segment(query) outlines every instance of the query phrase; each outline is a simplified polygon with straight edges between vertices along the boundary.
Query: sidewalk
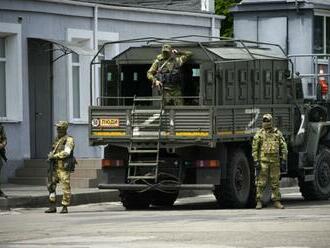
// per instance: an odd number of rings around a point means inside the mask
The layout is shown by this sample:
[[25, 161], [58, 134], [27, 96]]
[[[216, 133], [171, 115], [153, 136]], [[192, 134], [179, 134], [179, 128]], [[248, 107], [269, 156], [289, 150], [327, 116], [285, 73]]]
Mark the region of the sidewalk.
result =
[[[49, 205], [48, 200], [48, 192], [46, 186], [19, 185], [13, 184], [2, 184], [1, 188], [8, 196], [8, 198], [0, 198], [0, 210], [8, 210], [11, 208], [16, 208], [20, 207], [24, 208], [35, 207], [45, 207]], [[116, 190], [100, 190], [96, 188], [73, 188], [72, 191], [71, 205], [75, 205], [104, 202], [119, 201], [119, 192]], [[60, 204], [62, 196], [62, 193], [59, 186], [59, 190], [57, 190], [57, 203]]]
[[[45, 186], [18, 185], [14, 184], [4, 184], [1, 188], [8, 196], [8, 198], [0, 198], [0, 210], [8, 210], [11, 208], [22, 208], [45, 207], [49, 206], [48, 199], [48, 192]], [[118, 190], [100, 190], [96, 188], [72, 188], [72, 196], [71, 205], [75, 205], [95, 203], [108, 202], [120, 201], [119, 194]], [[179, 197], [179, 198], [186, 197], [191, 197], [202, 194], [210, 194], [210, 191], [193, 191], [190, 190], [186, 191], [181, 191]], [[280, 190], [284, 194], [300, 192], [298, 187], [285, 187]], [[62, 196], [61, 190], [57, 190], [57, 203], [60, 204]]]

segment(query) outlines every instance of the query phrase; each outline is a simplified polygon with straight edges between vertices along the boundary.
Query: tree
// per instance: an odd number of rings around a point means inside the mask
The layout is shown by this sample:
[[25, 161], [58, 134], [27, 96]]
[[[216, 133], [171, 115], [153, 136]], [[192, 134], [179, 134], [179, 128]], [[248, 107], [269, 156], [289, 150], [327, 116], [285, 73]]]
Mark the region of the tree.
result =
[[233, 15], [229, 12], [229, 8], [233, 7], [234, 6], [242, 0], [215, 0], [215, 10], [216, 14], [223, 15], [227, 18], [221, 22], [220, 36], [229, 37], [233, 37]]

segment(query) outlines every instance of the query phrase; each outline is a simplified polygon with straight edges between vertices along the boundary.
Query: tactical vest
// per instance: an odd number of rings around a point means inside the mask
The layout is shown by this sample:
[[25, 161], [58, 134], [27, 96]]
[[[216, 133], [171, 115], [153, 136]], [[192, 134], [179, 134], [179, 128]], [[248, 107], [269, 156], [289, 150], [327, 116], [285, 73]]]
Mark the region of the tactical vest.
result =
[[[68, 157], [63, 160], [63, 163], [64, 167], [67, 171], [74, 172], [75, 168], [75, 166], [77, 163], [77, 162], [74, 156], [74, 147], [71, 151], [71, 152]], [[63, 151], [65, 148], [66, 143], [69, 136], [67, 135], [61, 138], [56, 142], [54, 144], [53, 150], [56, 146], [56, 150], [53, 152], [56, 153]], [[57, 142], [60, 142], [59, 145]]]
[[260, 136], [261, 134], [260, 154], [260, 160], [263, 161], [275, 162], [279, 162], [280, 158], [280, 138], [277, 132], [277, 129], [275, 129], [271, 132], [268, 132], [264, 130], [262, 130]]
[[156, 74], [156, 78], [160, 81], [166, 86], [164, 87], [171, 87], [177, 84], [181, 81], [181, 77], [180, 68], [177, 63], [176, 59], [175, 58], [171, 60], [167, 62], [168, 61], [165, 61], [160, 65]]

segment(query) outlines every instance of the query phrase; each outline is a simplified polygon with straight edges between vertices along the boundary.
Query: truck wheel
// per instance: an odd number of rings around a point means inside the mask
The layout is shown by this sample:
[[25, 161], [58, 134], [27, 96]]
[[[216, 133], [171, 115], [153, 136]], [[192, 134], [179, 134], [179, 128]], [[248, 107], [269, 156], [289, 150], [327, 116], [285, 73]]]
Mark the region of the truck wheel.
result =
[[150, 199], [149, 192], [145, 192], [141, 193], [134, 191], [120, 191], [120, 193], [121, 201], [124, 207], [128, 210], [132, 210], [145, 209], [149, 208], [150, 203]]
[[299, 184], [300, 190], [304, 199], [309, 200], [326, 200], [330, 198], [330, 149], [322, 148], [316, 158], [314, 164], [314, 180], [310, 181], [304, 182], [304, 178], [299, 178]]
[[159, 206], [168, 207], [173, 206], [173, 205], [176, 200], [178, 196], [178, 191], [176, 191], [172, 193], [168, 193], [157, 191], [156, 190], [153, 194], [153, 196], [151, 202], [152, 205]]
[[251, 188], [251, 176], [249, 164], [248, 160], [245, 154], [242, 150], [236, 150], [231, 154], [231, 158], [227, 167], [227, 172], [226, 179], [222, 181], [220, 186], [216, 188], [214, 193], [220, 205], [221, 206], [235, 208], [243, 208], [248, 206], [248, 204]]

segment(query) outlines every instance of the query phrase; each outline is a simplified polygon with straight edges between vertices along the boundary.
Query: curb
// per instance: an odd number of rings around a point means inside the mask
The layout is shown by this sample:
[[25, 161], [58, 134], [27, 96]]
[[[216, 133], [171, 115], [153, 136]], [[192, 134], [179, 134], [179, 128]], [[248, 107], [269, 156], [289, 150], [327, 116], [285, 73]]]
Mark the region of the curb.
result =
[[[24, 196], [18, 197], [0, 198], [0, 210], [9, 210], [12, 208], [30, 208], [47, 207], [49, 206], [48, 195], [43, 195], [41, 196]], [[78, 193], [72, 194], [71, 199], [71, 206], [78, 205], [96, 203], [109, 202], [113, 202], [120, 201], [119, 191], [115, 190], [99, 190], [101, 191], [92, 192]], [[192, 197], [203, 194], [208, 194], [210, 191], [184, 190], [179, 193], [178, 198]], [[57, 206], [58, 204], [59, 206], [62, 198], [62, 194], [58, 194], [56, 197]]]
[[[48, 207], [49, 205], [48, 198], [47, 194], [42, 196], [34, 196], [18, 197], [0, 198], [0, 210], [9, 210], [12, 208], [29, 208]], [[119, 196], [119, 192], [115, 190], [108, 191], [94, 192], [80, 193], [76, 193], [72, 195], [71, 200], [71, 206], [91, 203], [110, 202], [118, 201], [120, 200]], [[56, 200], [59, 206], [62, 198], [62, 194], [58, 194]]]

